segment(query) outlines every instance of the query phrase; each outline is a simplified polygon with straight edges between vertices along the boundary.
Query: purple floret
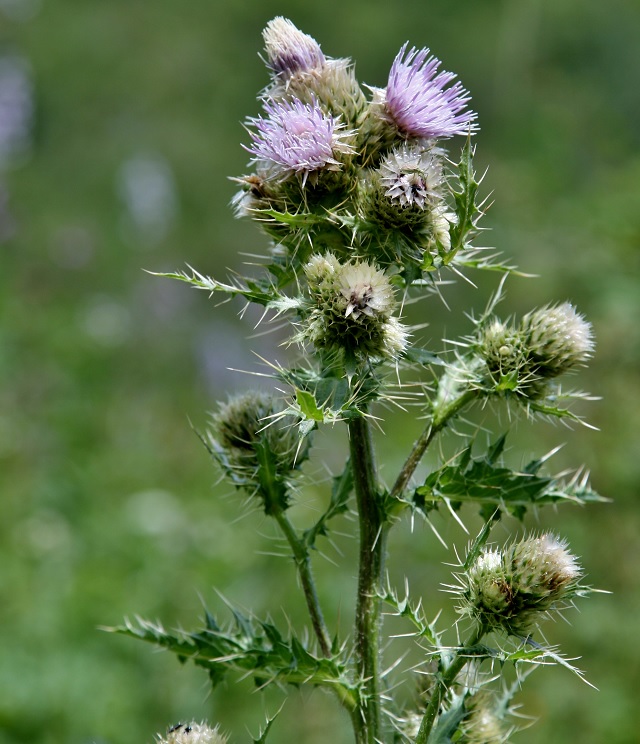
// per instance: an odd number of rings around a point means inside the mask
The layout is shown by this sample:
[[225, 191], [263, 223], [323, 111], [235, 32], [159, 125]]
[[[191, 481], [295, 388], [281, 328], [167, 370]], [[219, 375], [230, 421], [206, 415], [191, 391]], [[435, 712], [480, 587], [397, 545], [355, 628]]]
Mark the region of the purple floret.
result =
[[335, 155], [353, 153], [353, 148], [342, 140], [352, 133], [345, 131], [338, 118], [328, 115], [316, 104], [305, 104], [298, 100], [264, 104], [268, 118], [261, 117], [250, 119], [249, 123], [256, 128], [258, 132], [250, 132], [253, 144], [246, 148], [257, 160], [266, 163], [273, 171], [275, 176], [285, 176], [295, 173], [305, 174], [323, 169], [337, 170], [340, 165]]
[[476, 114], [465, 107], [471, 97], [459, 81], [447, 88], [457, 75], [445, 71], [437, 72], [441, 62], [434, 56], [429, 56], [429, 49], [425, 48], [418, 50], [413, 46], [407, 53], [408, 44], [404, 44], [396, 57], [391, 68], [387, 87], [385, 93], [385, 103], [387, 112], [401, 131], [410, 137], [435, 138], [445, 138], [475, 130]]

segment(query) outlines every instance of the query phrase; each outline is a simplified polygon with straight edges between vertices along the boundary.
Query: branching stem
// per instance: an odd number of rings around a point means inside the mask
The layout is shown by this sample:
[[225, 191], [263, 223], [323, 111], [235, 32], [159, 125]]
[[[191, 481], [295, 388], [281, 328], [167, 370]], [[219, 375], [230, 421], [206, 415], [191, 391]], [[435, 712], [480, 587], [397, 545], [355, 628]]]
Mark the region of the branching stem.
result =
[[323, 657], [331, 657], [331, 642], [320, 605], [313, 577], [309, 552], [307, 548], [296, 532], [284, 511], [276, 509], [273, 514], [288, 542], [291, 548], [297, 568], [312, 624]]
[[477, 390], [467, 390], [459, 396], [435, 411], [428, 425], [416, 441], [395, 482], [390, 492], [391, 499], [399, 499], [402, 495], [426, 451], [429, 446], [438, 433], [447, 426], [450, 420], [463, 408], [477, 396]]
[[415, 740], [415, 744], [427, 744], [431, 732], [443, 699], [453, 684], [464, 665], [472, 654], [474, 649], [486, 632], [485, 626], [480, 625], [467, 642], [456, 653], [450, 664], [441, 672], [432, 693], [426, 710], [422, 720], [418, 734]]

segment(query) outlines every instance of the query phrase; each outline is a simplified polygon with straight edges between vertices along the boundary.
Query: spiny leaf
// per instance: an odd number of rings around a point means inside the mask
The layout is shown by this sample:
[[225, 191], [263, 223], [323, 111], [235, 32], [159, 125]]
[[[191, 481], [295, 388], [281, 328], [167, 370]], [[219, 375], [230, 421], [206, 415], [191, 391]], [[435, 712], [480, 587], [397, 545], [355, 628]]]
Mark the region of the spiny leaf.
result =
[[318, 407], [314, 396], [310, 392], [301, 390], [296, 388], [295, 391], [296, 400], [304, 417], [312, 421], [320, 422], [324, 421], [324, 416], [322, 412]]
[[253, 744], [265, 744], [267, 737], [274, 722], [280, 713], [282, 709], [281, 707], [272, 717], [267, 717], [267, 722], [265, 726], [261, 731], [257, 739], [252, 739]]
[[148, 272], [155, 276], [173, 279], [188, 283], [195, 288], [207, 291], [212, 294], [220, 292], [235, 296], [239, 295], [250, 301], [281, 312], [284, 310], [297, 307], [299, 302], [295, 299], [288, 298], [280, 294], [274, 286], [267, 280], [247, 280], [245, 284], [227, 284], [202, 274], [190, 267], [192, 273], [180, 272], [162, 273]]
[[495, 522], [499, 517], [499, 509], [494, 509], [493, 513], [487, 520], [469, 548], [467, 554], [463, 567], [465, 571], [467, 571], [479, 555], [487, 541], [491, 530]]
[[335, 691], [354, 705], [359, 693], [356, 688], [348, 683], [346, 662], [339, 651], [333, 658], [318, 658], [292, 633], [286, 638], [272, 623], [255, 621], [230, 606], [234, 619], [233, 626], [223, 630], [211, 616], [207, 615], [205, 628], [196, 632], [176, 631], [167, 631], [160, 625], [141, 619], [137, 619], [137, 625], [127, 622], [122, 626], [104, 629], [148, 642], [172, 652], [182, 661], [191, 661], [209, 672], [214, 687], [222, 681], [228, 672], [249, 673], [259, 684], [284, 683], [296, 686], [307, 684], [326, 687]]
[[[561, 476], [544, 476], [538, 474], [541, 462], [537, 460], [532, 461], [520, 471], [514, 471], [498, 463], [504, 444], [504, 438], [500, 437], [483, 457], [474, 458], [471, 454], [471, 447], [466, 448], [454, 461], [431, 473], [426, 479], [424, 485], [416, 489], [414, 496], [414, 505], [425, 511], [435, 508], [442, 498], [460, 502], [475, 502], [483, 506], [490, 505], [495, 508], [504, 508], [520, 519], [527, 507], [566, 502], [581, 504], [607, 501], [589, 487], [586, 477], [577, 472], [567, 483]], [[486, 508], [483, 513], [489, 514]]]
[[465, 717], [467, 713], [465, 706], [465, 696], [461, 695], [455, 698], [450, 706], [441, 713], [429, 735], [427, 740], [427, 744], [452, 744], [453, 738], [460, 724]]
[[446, 365], [444, 361], [434, 353], [422, 348], [414, 347], [410, 347], [403, 353], [403, 359], [411, 363], [421, 364], [425, 366], [433, 365], [437, 365], [441, 366]]
[[303, 538], [306, 545], [310, 548], [315, 547], [315, 543], [318, 536], [327, 536], [327, 523], [334, 517], [347, 511], [348, 509], [348, 502], [353, 486], [353, 474], [350, 462], [348, 459], [342, 474], [333, 478], [330, 502], [326, 510], [311, 528], [307, 529], [303, 534]]

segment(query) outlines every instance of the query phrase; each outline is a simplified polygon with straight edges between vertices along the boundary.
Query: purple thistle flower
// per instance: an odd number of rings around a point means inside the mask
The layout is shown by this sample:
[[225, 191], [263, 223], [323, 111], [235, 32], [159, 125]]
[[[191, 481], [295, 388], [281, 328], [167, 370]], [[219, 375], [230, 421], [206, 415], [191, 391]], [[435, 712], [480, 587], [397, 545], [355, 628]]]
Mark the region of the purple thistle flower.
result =
[[269, 22], [263, 32], [269, 67], [275, 73], [286, 77], [300, 71], [304, 72], [322, 67], [325, 62], [325, 57], [318, 43], [310, 36], [300, 31], [289, 19], [279, 16]]
[[459, 81], [447, 88], [457, 75], [446, 71], [438, 72], [440, 62], [435, 56], [429, 56], [429, 48], [418, 50], [413, 46], [407, 53], [408, 43], [405, 43], [396, 57], [391, 68], [387, 88], [383, 93], [386, 112], [402, 132], [412, 137], [433, 138], [447, 138], [457, 134], [465, 134], [470, 128], [473, 132], [477, 127], [473, 122], [477, 115], [473, 112], [465, 109], [470, 96]]
[[322, 170], [340, 170], [340, 163], [337, 157], [355, 153], [354, 149], [346, 140], [352, 137], [354, 133], [345, 129], [339, 118], [328, 115], [316, 103], [306, 104], [298, 100], [273, 103], [266, 103], [265, 108], [268, 118], [259, 117], [250, 119], [248, 123], [256, 127], [257, 132], [249, 132], [253, 141], [251, 146], [244, 148], [255, 156], [255, 160], [265, 163], [274, 177], [286, 177], [294, 173], [303, 174], [303, 184], [310, 173]]

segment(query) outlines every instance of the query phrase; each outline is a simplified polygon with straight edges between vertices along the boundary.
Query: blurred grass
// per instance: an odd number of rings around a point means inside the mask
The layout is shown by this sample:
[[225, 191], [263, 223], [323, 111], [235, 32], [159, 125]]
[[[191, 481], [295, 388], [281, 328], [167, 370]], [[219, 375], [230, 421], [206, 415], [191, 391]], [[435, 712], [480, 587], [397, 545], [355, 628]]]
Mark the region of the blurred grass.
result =
[[[604, 398], [583, 410], [601, 432], [518, 425], [515, 440], [529, 453], [539, 454], [566, 440], [556, 468], [589, 464], [596, 488], [616, 500], [613, 505], [541, 515], [529, 524], [555, 525], [582, 557], [593, 584], [614, 592], [585, 602], [572, 624], [548, 627], [549, 638], [580, 662], [601, 692], [594, 692], [561, 670], [540, 670], [522, 692], [523, 713], [542, 719], [516, 740], [624, 744], [635, 741], [635, 691], [640, 681], [637, 629], [640, 564], [638, 513], [640, 382], [640, 100], [638, 96], [640, 6], [620, 0], [607, 4], [534, 0], [390, 3], [328, 0], [318, 6], [288, 2], [123, 1], [35, 3], [22, 20], [8, 12], [21, 3], [0, 2], [0, 47], [30, 62], [36, 108], [30, 157], [5, 169], [3, 178], [15, 227], [0, 247], [0, 468], [2, 487], [0, 535], [0, 744], [135, 744], [178, 720], [209, 717], [244, 738], [280, 705], [277, 693], [252, 694], [250, 682], [235, 682], [208, 697], [205, 675], [96, 628], [136, 614], [190, 627], [200, 612], [200, 594], [211, 608], [223, 610], [213, 586], [233, 600], [286, 622], [282, 609], [296, 588], [291, 565], [271, 555], [270, 526], [256, 513], [247, 513], [211, 467], [188, 423], [202, 427], [216, 399], [251, 384], [251, 378], [225, 372], [226, 367], [259, 370], [250, 347], [271, 359], [283, 355], [272, 336], [245, 342], [252, 325], [238, 321], [235, 304], [218, 308], [204, 296], [143, 273], [192, 266], [220, 275], [266, 245], [252, 225], [234, 221], [226, 205], [235, 188], [225, 177], [245, 172], [242, 119], [257, 112], [254, 95], [267, 81], [258, 54], [264, 22], [282, 13], [317, 38], [330, 56], [354, 56], [360, 79], [380, 86], [401, 43], [428, 45], [471, 91], [480, 122], [478, 163], [490, 166], [484, 187], [495, 195], [486, 239], [540, 280], [509, 280], [504, 312], [523, 312], [532, 305], [569, 298], [595, 324], [599, 353], [576, 383]], [[176, 216], [160, 238], [135, 229], [119, 192], [124, 163], [150, 156], [167, 165], [177, 198]], [[316, 693], [296, 693], [286, 706], [272, 740], [348, 741], [347, 725], [333, 725], [333, 702]], [[421, 566], [452, 558], [421, 528], [398, 530], [391, 572], [398, 582], [408, 573], [415, 588], [430, 592], [447, 574], [438, 568], [426, 577]], [[423, 337], [433, 342], [460, 329], [461, 311], [484, 306], [494, 279], [484, 277], [476, 294], [461, 285], [446, 292], [453, 313], [433, 301], [418, 308], [431, 322]], [[319, 562], [320, 584], [329, 615], [348, 631], [352, 576]], [[418, 427], [393, 414], [387, 422], [390, 474]], [[324, 459], [337, 464], [341, 455], [329, 436], [323, 444]], [[317, 494], [312, 491], [296, 516], [308, 520]], [[443, 524], [447, 539], [465, 545], [462, 532]]]

